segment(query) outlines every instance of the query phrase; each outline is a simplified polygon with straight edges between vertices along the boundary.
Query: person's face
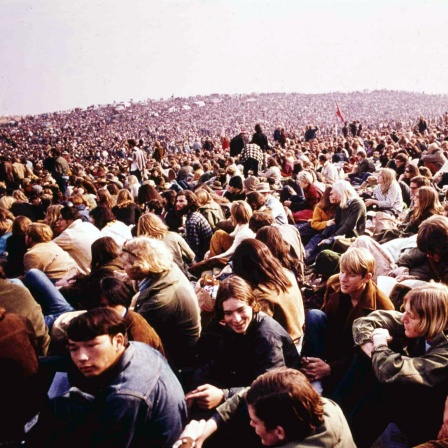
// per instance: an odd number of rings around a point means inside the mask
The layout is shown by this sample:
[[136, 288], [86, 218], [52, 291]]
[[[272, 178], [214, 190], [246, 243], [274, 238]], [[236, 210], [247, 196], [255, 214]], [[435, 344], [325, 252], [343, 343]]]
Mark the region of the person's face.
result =
[[369, 275], [364, 276], [363, 278], [361, 274], [357, 274], [341, 271], [339, 277], [340, 282], [341, 286], [341, 291], [345, 294], [353, 295], [362, 290], [370, 279]]
[[229, 193], [233, 194], [238, 192], [238, 189], [234, 187], [229, 185], [227, 188], [227, 189], [229, 192]]
[[378, 184], [381, 185], [382, 185], [382, 184], [384, 181], [383, 175], [384, 174], [380, 173], [378, 175]]
[[60, 215], [56, 222], [55, 226], [55, 230], [60, 233], [61, 233], [70, 225], [71, 221], [65, 219], [61, 216]]
[[409, 178], [411, 175], [410, 169], [407, 167], [406, 166], [404, 173], [406, 178]]
[[418, 190], [417, 190], [415, 194], [413, 196], [414, 205], [415, 207], [419, 207], [420, 204], [419, 203], [420, 196]]
[[176, 199], [176, 210], [180, 211], [181, 210], [188, 206], [188, 202], [186, 196], [182, 195], [178, 195]]
[[299, 184], [302, 189], [306, 189], [308, 187], [308, 183], [306, 181], [300, 180], [299, 179]]
[[333, 189], [330, 193], [330, 197], [329, 195], [330, 201], [331, 203], [336, 204], [340, 203], [341, 199], [340, 195], [335, 191]]
[[252, 320], [253, 314], [253, 310], [246, 302], [231, 298], [223, 302], [223, 307], [224, 321], [228, 327], [234, 331], [239, 334], [245, 334]]
[[395, 163], [397, 167], [401, 167], [402, 166], [404, 162], [400, 160], [396, 159], [395, 158]]
[[124, 336], [120, 333], [112, 337], [108, 335], [102, 335], [88, 341], [74, 341], [69, 339], [68, 346], [71, 358], [74, 363], [81, 373], [87, 378], [99, 376], [112, 366], [123, 351], [124, 345]]
[[277, 428], [269, 430], [265, 426], [264, 422], [257, 418], [255, 411], [253, 406], [249, 405], [248, 410], [250, 418], [250, 424], [254, 429], [256, 433], [261, 439], [261, 443], [265, 446], [275, 446], [284, 441], [284, 437], [281, 437], [279, 433]]
[[420, 319], [418, 317], [415, 312], [413, 312], [410, 308], [409, 302], [406, 302], [405, 306], [405, 310], [401, 318], [403, 324], [405, 329], [405, 333], [406, 337], [411, 338], [417, 338], [423, 336], [417, 329], [417, 327], [420, 323]]
[[415, 199], [415, 195], [417, 194], [419, 188], [417, 184], [412, 182], [410, 184], [410, 189], [412, 198]]

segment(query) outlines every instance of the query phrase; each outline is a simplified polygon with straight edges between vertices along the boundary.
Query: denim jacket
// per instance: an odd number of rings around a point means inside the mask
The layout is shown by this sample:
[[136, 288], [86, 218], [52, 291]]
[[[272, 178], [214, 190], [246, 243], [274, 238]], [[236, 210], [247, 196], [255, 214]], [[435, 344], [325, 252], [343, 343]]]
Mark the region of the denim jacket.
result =
[[156, 351], [147, 345], [139, 342], [131, 342], [117, 364], [99, 378], [89, 379], [76, 374], [69, 376], [71, 388], [65, 395], [51, 400], [48, 413], [42, 413], [37, 433], [30, 446], [40, 446], [53, 447], [60, 446], [69, 447], [73, 446], [114, 448], [137, 447], [162, 447], [171, 446], [178, 438], [184, 426], [187, 414], [183, 391], [180, 384], [164, 358]]

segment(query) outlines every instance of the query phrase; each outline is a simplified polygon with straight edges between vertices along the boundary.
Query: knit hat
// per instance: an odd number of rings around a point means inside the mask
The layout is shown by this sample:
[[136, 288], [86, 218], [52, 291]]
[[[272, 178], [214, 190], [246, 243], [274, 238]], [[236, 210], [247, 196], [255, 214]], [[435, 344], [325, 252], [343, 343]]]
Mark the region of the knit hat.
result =
[[237, 189], [242, 189], [243, 187], [243, 182], [241, 177], [239, 176], [233, 176], [229, 181], [228, 185]]

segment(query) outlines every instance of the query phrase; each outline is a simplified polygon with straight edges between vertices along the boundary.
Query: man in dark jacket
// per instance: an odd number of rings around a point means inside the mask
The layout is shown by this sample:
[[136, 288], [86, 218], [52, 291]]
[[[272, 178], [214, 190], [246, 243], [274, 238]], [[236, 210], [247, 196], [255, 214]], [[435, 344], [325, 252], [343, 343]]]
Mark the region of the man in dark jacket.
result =
[[251, 143], [257, 144], [261, 149], [265, 153], [269, 148], [268, 140], [266, 135], [262, 132], [261, 124], [257, 124], [255, 127], [255, 133], [253, 134]]
[[239, 155], [241, 153], [247, 142], [247, 132], [243, 129], [242, 129], [240, 134], [237, 135], [231, 139], [230, 144], [230, 155], [231, 157], [235, 157]]

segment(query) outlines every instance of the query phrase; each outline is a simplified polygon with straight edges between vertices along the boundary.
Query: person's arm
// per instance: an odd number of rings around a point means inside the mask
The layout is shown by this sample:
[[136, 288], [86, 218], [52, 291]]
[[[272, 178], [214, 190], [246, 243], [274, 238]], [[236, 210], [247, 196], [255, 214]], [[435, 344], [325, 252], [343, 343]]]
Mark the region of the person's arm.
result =
[[195, 254], [188, 244], [183, 238], [179, 236], [178, 243], [181, 250], [183, 260], [187, 262], [189, 264], [193, 262], [195, 257]]
[[23, 261], [24, 267], [24, 271], [26, 272], [33, 268], [40, 269], [38, 270], [43, 270], [43, 266], [42, 261], [39, 256], [35, 255], [37, 254], [30, 253], [29, 252], [24, 255]]

